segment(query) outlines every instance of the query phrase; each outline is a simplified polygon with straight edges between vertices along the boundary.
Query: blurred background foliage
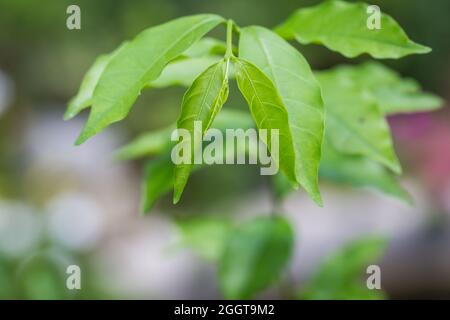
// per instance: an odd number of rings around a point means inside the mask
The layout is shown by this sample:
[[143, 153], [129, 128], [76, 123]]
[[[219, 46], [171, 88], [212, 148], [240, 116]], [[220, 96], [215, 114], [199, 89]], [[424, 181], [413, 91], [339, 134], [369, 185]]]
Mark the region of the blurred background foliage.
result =
[[[206, 12], [233, 18], [240, 25], [258, 24], [270, 27], [275, 26], [299, 7], [315, 4], [321, 1], [193, 0], [80, 0], [76, 1], [50, 0], [40, 3], [29, 0], [2, 0], [0, 4], [0, 298], [200, 298], [220, 298], [212, 263], [198, 261], [189, 251], [172, 250], [170, 245], [182, 236], [171, 218], [182, 219], [202, 215], [233, 218], [242, 221], [274, 210], [269, 192], [256, 167], [220, 166], [209, 168], [194, 175], [180, 205], [173, 207], [169, 196], [159, 202], [151, 216], [138, 217], [140, 178], [142, 174], [142, 162], [119, 163], [113, 160], [113, 150], [140, 133], [169, 125], [176, 119], [184, 88], [151, 89], [143, 93], [127, 120], [115, 125], [83, 147], [76, 148], [72, 146], [84, 120], [64, 124], [62, 117], [68, 100], [76, 93], [82, 76], [98, 55], [110, 51], [145, 28], [184, 15]], [[399, 298], [422, 297], [450, 297], [450, 223], [450, 121], [447, 108], [435, 113], [395, 116], [390, 119], [400, 158], [405, 168], [405, 185], [415, 198], [415, 207], [410, 207], [380, 195], [324, 184], [325, 209], [318, 209], [300, 192], [289, 197], [284, 205], [286, 215], [295, 227], [296, 247], [289, 272], [300, 298], [370, 298], [353, 285], [364, 271], [358, 257], [367, 257], [354, 248], [332, 255], [335, 250], [369, 233], [394, 236], [385, 254], [368, 255], [367, 260], [381, 260], [384, 287], [387, 296]], [[450, 2], [446, 0], [423, 1], [419, 0], [374, 1], [384, 11], [395, 17], [413, 39], [433, 48], [432, 54], [382, 62], [404, 75], [418, 80], [426, 90], [436, 93], [448, 101], [450, 81]], [[298, 46], [316, 70], [321, 70], [350, 61], [320, 46]], [[209, 229], [187, 240], [190, 247], [204, 246], [200, 256], [212, 258], [219, 242], [221, 226], [216, 228], [218, 234], [208, 235]], [[79, 264], [83, 271], [83, 290], [73, 293], [65, 288], [65, 267], [69, 264]], [[69, 31], [66, 27], [66, 9], [69, 4], [79, 4], [82, 14], [82, 31]], [[245, 109], [243, 101], [233, 87], [227, 108]], [[283, 297], [283, 289], [264, 292], [260, 297]], [[225, 29], [217, 28], [212, 35], [224, 38]], [[361, 56], [354, 63], [370, 60], [367, 56]]]

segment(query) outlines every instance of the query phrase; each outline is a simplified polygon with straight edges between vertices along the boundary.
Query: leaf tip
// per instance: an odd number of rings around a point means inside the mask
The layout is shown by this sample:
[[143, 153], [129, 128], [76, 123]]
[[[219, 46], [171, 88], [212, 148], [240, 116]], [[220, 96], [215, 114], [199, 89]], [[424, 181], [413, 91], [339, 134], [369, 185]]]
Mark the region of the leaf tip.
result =
[[155, 203], [156, 198], [148, 197], [145, 184], [144, 184], [142, 192], [142, 198], [139, 210], [139, 215], [142, 217], [148, 216]]
[[301, 184], [301, 185], [308, 194], [313, 201], [320, 207], [322, 208], [323, 207], [323, 203], [319, 187], [317, 179], [315, 182], [311, 184], [307, 183]]
[[96, 134], [101, 130], [97, 129], [94, 129], [90, 126], [89, 121], [88, 122], [78, 137], [75, 143], [76, 145], [80, 145]]
[[176, 205], [180, 201], [184, 188], [185, 187], [180, 188], [180, 186], [177, 186], [176, 182], [174, 186], [173, 199], [173, 204]]
[[174, 205], [178, 204], [179, 200], [180, 202], [181, 194], [178, 192], [174, 192], [173, 199], [173, 203]]
[[140, 216], [143, 217], [147, 216], [149, 214], [151, 207], [149, 204], [145, 203], [141, 206], [140, 211]]
[[426, 54], [432, 52], [432, 48], [430, 47], [418, 44], [416, 44], [418, 47], [418, 53], [422, 54]]
[[70, 120], [76, 115], [74, 114], [71, 112], [70, 113], [68, 109], [63, 116], [63, 120], [66, 121]]
[[85, 131], [83, 131], [76, 140], [75, 143], [76, 146], [78, 146], [82, 144], [88, 139], [89, 139], [90, 135], [86, 134]]
[[312, 196], [313, 201], [321, 208], [323, 208], [324, 207], [323, 202], [323, 201], [320, 194], [317, 194]]
[[316, 187], [313, 189], [309, 188], [305, 188], [306, 191], [310, 197], [319, 207], [323, 208], [323, 201], [319, 190], [317, 184]]
[[391, 168], [395, 174], [400, 175], [403, 173], [403, 170], [401, 166], [398, 162], [397, 160], [397, 162], [392, 164], [391, 167]]

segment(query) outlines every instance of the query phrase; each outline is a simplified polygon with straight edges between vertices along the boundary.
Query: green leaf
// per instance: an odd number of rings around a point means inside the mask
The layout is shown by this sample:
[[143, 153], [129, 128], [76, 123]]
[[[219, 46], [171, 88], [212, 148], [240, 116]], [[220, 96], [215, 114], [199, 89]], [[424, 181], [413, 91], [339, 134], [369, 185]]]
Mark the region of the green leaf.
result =
[[[333, 148], [330, 144], [325, 142], [322, 148], [322, 155], [320, 167], [320, 178], [332, 181], [339, 184], [348, 185], [354, 187], [364, 187], [371, 188], [400, 199], [409, 204], [414, 203], [408, 192], [403, 188], [392, 173], [381, 165], [364, 157], [345, 154], [339, 152]], [[278, 200], [282, 200], [294, 190], [286, 177], [281, 172], [273, 177], [272, 182], [275, 196]]]
[[173, 188], [174, 178], [174, 165], [171, 161], [170, 154], [148, 161], [145, 167], [144, 180], [142, 190], [143, 198], [142, 196], [141, 213], [143, 214], [148, 213], [157, 200], [162, 196], [169, 192]]
[[385, 251], [387, 246], [387, 239], [375, 236], [369, 236], [353, 242], [340, 249], [322, 263], [315, 272], [299, 293], [299, 298], [316, 300], [321, 299], [331, 300], [340, 299], [383, 299], [385, 296], [384, 292], [379, 290], [369, 290], [366, 286], [366, 281], [363, 277], [368, 266], [377, 262], [381, 258]]
[[218, 63], [210, 67], [201, 74], [193, 83], [186, 93], [183, 99], [181, 111], [177, 124], [177, 129], [186, 129], [190, 134], [191, 139], [190, 143], [191, 147], [190, 159], [189, 163], [181, 164], [177, 165], [175, 169], [174, 196], [174, 204], [179, 201], [182, 193], [187, 182], [194, 163], [194, 154], [198, 146], [194, 145], [194, 138], [195, 132], [194, 121], [201, 121], [201, 130], [199, 138], [201, 139], [206, 130], [210, 127], [215, 117], [227, 99], [228, 95], [228, 80], [227, 76], [228, 62], [223, 60]]
[[279, 279], [288, 262], [292, 252], [294, 243], [294, 236], [292, 228], [284, 218], [278, 217], [261, 217], [248, 222], [236, 229], [228, 238], [224, 253], [219, 263], [219, 280], [222, 293], [228, 299], [249, 299], [262, 290], [267, 288]]
[[325, 104], [327, 124], [326, 133], [327, 138], [336, 149], [341, 152], [347, 154], [365, 156], [386, 166], [397, 173], [401, 173], [401, 168], [394, 150], [389, 127], [376, 101], [368, 92], [362, 92], [350, 83], [342, 82], [336, 82], [336, 79], [325, 72], [315, 73], [321, 85]]
[[225, 20], [217, 15], [197, 15], [177, 19], [155, 27], [150, 28], [142, 32], [133, 40], [110, 61], [100, 78], [94, 92], [92, 109], [87, 123], [76, 143], [80, 144], [112, 123], [119, 121], [125, 118], [142, 89], [149, 83], [157, 78], [168, 63], [181, 54], [213, 28]]
[[[250, 62], [242, 59], [234, 59], [236, 70], [235, 69], [238, 86], [249, 106], [252, 115], [259, 129], [265, 129], [268, 131], [266, 141], [263, 141], [267, 146], [271, 154], [278, 151], [279, 157], [279, 167], [286, 175], [293, 184], [297, 184], [295, 169], [295, 153], [286, 108], [273, 83], [260, 69]], [[279, 150], [272, 150], [271, 143], [271, 134], [273, 129], [279, 130]]]
[[127, 42], [121, 45], [121, 46], [111, 53], [99, 56], [94, 63], [89, 69], [86, 73], [83, 79], [78, 92], [76, 96], [69, 101], [68, 107], [64, 116], [64, 120], [70, 120], [78, 114], [83, 110], [91, 106], [92, 102], [93, 94], [99, 80], [106, 67], [113, 57], [127, 45]]
[[385, 114], [393, 114], [398, 113], [428, 111], [440, 108], [443, 104], [443, 100], [432, 94], [421, 91], [421, 87], [415, 80], [401, 77], [398, 73], [379, 63], [375, 62], [369, 62], [354, 66], [339, 66], [325, 72], [329, 77], [333, 77], [336, 83], [340, 83], [344, 82], [361, 90], [360, 94], [364, 94], [363, 91], [368, 91], [378, 103]]
[[367, 12], [368, 4], [362, 3], [349, 3], [342, 1], [327, 1], [316, 6], [298, 10], [280, 26], [276, 30], [279, 34], [288, 39], [294, 38], [302, 44], [316, 43], [321, 44], [334, 51], [339, 52], [347, 57], [352, 58], [364, 53], [368, 53], [375, 58], [399, 58], [407, 55], [429, 53], [431, 49], [411, 41], [403, 30], [393, 18], [386, 14], [381, 13], [381, 29], [368, 29], [367, 22], [370, 16]]
[[[144, 156], [152, 156], [159, 155], [164, 152], [169, 150], [173, 143], [170, 138], [171, 134], [176, 127], [176, 124], [161, 129], [148, 132], [141, 135], [131, 142], [118, 150], [114, 156], [120, 160], [124, 160], [140, 158]], [[216, 117], [213, 123], [213, 127], [222, 131], [229, 129], [236, 129], [241, 128], [245, 130], [254, 127], [254, 123], [250, 115], [246, 112], [230, 109], [224, 109]]]
[[149, 85], [149, 87], [162, 88], [172, 86], [180, 86], [189, 87], [196, 78], [206, 69], [212, 65], [216, 63], [223, 58], [219, 56], [205, 56], [205, 57], [178, 59], [168, 64], [161, 74], [159, 78], [153, 81]]
[[218, 261], [223, 253], [224, 247], [227, 239], [232, 230], [232, 223], [228, 219], [217, 217], [205, 217], [201, 216], [196, 218], [182, 219], [178, 220], [177, 223], [181, 235], [180, 244], [185, 247], [189, 247], [199, 254], [201, 258], [210, 261]]
[[412, 203], [411, 196], [403, 188], [389, 171], [379, 164], [363, 157], [343, 154], [334, 149], [329, 143], [324, 143], [320, 171], [320, 177], [342, 184], [346, 184], [355, 187], [367, 187], [374, 188], [384, 193], [398, 198], [408, 203]]
[[256, 65], [272, 80], [279, 93], [288, 113], [289, 126], [292, 136], [295, 154], [295, 168], [297, 180], [318, 204], [322, 205], [318, 183], [318, 174], [324, 128], [324, 110], [320, 87], [307, 62], [298, 51], [278, 35], [267, 29], [255, 26], [241, 29], [239, 48], [240, 56]]
[[94, 63], [87, 72], [84, 77], [80, 86], [80, 88], [76, 96], [69, 101], [67, 110], [64, 116], [64, 120], [70, 120], [78, 114], [83, 110], [91, 106], [92, 102], [92, 96], [95, 88], [101, 75], [112, 57], [109, 55], [101, 55], [96, 59]]
[[425, 92], [414, 92], [408, 93], [395, 91], [390, 88], [386, 87], [384, 88], [378, 88], [375, 93], [384, 113], [389, 114], [387, 115], [393, 114], [417, 112], [432, 111], [440, 108], [444, 105], [444, 101], [440, 98], [433, 94]]

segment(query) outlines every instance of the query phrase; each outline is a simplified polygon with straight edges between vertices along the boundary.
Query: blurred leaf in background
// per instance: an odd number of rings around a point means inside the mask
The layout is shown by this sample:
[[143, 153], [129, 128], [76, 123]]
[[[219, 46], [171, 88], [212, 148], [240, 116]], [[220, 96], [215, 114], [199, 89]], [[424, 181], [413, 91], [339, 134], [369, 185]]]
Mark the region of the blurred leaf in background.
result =
[[196, 252], [200, 257], [208, 261], [217, 262], [223, 254], [225, 245], [228, 238], [233, 229], [232, 222], [224, 217], [199, 216], [191, 219], [181, 219], [177, 221], [181, 237], [180, 240], [180, 246], [190, 248]]
[[0, 256], [0, 299], [8, 299], [12, 297], [16, 296], [15, 291], [16, 291], [15, 284], [12, 277], [11, 276], [13, 272], [12, 269], [13, 266], [7, 260]]
[[288, 221], [283, 218], [278, 216], [272, 217], [262, 217], [249, 221], [237, 228], [230, 234], [226, 244], [224, 253], [221, 258], [219, 264], [219, 281], [221, 290], [226, 299], [247, 299], [254, 298], [256, 294], [272, 285], [281, 278], [282, 273], [285, 269], [293, 250], [294, 244], [294, 232]]
[[380, 23], [384, 27], [367, 32], [367, 4], [362, 2], [356, 3], [350, 3], [345, 1], [329, 0], [314, 7], [298, 9], [285, 23], [276, 28], [280, 35], [288, 39], [295, 39], [303, 44], [318, 43], [342, 54], [348, 58], [354, 58], [366, 52], [375, 58], [399, 58], [407, 55], [429, 53], [431, 49], [411, 41], [397, 22], [387, 14], [382, 13]]
[[318, 267], [318, 270], [313, 273], [311, 277], [303, 286], [298, 296], [299, 299], [365, 299], [383, 299], [387, 297], [382, 290], [371, 290], [367, 288], [365, 274], [367, 266], [377, 263], [382, 258], [387, 246], [387, 239], [375, 236], [370, 236], [354, 241], [353, 241], [336, 251]]
[[[361, 97], [368, 94], [375, 100], [385, 115], [390, 115], [400, 113], [422, 112], [435, 110], [443, 106], [443, 100], [437, 96], [428, 92], [424, 92], [418, 82], [411, 78], [402, 78], [397, 72], [378, 62], [367, 62], [357, 65], [342, 65], [325, 71], [317, 72], [317, 74], [322, 83], [325, 94], [333, 98], [333, 92], [342, 92], [342, 89], [350, 87], [356, 89], [353, 93]], [[353, 108], [357, 108], [357, 104], [350, 106]], [[329, 101], [331, 107], [334, 101]]]
[[[326, 138], [322, 150], [322, 156], [320, 166], [320, 177], [321, 181], [329, 181], [340, 185], [358, 188], [363, 187], [376, 190], [388, 195], [395, 197], [409, 204], [413, 203], [411, 196], [402, 186], [398, 181], [396, 176], [389, 170], [378, 163], [362, 156], [345, 154], [336, 150]], [[294, 191], [288, 180], [281, 172], [272, 177], [272, 186], [276, 198], [279, 202]]]
[[408, 203], [412, 204], [412, 198], [404, 189], [398, 181], [394, 174], [380, 164], [363, 157], [355, 155], [347, 155], [339, 152], [332, 147], [329, 143], [325, 143], [321, 160], [320, 175], [325, 179], [341, 184], [357, 187], [366, 187], [373, 188], [387, 194], [398, 198]]
[[21, 284], [23, 291], [23, 295], [28, 299], [66, 299], [77, 293], [78, 290], [70, 291], [65, 287], [66, 281], [65, 268], [48, 254], [38, 254], [27, 259], [19, 266], [17, 276]]
[[177, 223], [181, 235], [179, 246], [188, 247], [208, 261], [217, 263], [219, 284], [221, 292], [226, 299], [250, 299], [279, 280], [288, 263], [294, 247], [294, 237], [293, 230], [288, 221], [282, 217], [278, 216], [255, 218], [235, 227], [230, 220], [222, 217], [200, 216], [189, 219], [180, 219]]

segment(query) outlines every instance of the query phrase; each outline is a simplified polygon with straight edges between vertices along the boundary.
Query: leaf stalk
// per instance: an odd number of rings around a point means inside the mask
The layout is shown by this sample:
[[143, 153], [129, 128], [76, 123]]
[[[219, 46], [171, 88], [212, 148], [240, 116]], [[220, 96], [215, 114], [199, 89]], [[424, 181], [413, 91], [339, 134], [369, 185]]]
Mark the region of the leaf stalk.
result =
[[227, 60], [231, 60], [229, 59], [234, 56], [233, 53], [233, 46], [232, 42], [233, 32], [233, 28], [234, 24], [233, 20], [229, 19], [227, 22], [227, 26], [226, 47], [225, 59]]

